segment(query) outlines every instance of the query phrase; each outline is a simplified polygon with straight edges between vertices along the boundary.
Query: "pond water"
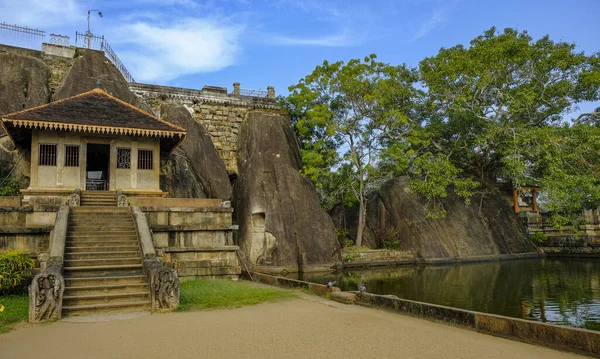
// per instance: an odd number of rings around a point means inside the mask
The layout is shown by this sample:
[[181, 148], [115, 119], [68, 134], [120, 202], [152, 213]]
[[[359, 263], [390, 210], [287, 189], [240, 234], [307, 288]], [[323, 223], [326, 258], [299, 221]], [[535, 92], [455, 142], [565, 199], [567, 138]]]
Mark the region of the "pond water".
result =
[[326, 274], [320, 273], [305, 273], [301, 279], [324, 284], [334, 279], [342, 290], [357, 290], [361, 283], [365, 284], [368, 292], [379, 294], [392, 294], [401, 298], [453, 307], [555, 324], [600, 330], [600, 259], [547, 259], [541, 259], [459, 264], [435, 266], [415, 266], [386, 269], [356, 270]]

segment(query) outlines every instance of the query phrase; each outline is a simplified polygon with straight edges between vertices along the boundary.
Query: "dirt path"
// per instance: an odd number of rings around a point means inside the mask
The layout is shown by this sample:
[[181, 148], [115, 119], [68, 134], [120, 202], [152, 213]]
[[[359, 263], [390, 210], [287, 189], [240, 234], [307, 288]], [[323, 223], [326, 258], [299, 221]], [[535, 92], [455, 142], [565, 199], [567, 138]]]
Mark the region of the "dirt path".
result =
[[229, 310], [146, 315], [127, 320], [98, 323], [72, 323], [60, 322], [47, 325], [26, 325], [8, 334], [0, 335], [0, 358], [200, 358], [456, 358], [577, 358], [574, 355], [476, 333], [468, 330], [372, 309], [335, 303], [311, 296], [303, 296], [303, 298]]

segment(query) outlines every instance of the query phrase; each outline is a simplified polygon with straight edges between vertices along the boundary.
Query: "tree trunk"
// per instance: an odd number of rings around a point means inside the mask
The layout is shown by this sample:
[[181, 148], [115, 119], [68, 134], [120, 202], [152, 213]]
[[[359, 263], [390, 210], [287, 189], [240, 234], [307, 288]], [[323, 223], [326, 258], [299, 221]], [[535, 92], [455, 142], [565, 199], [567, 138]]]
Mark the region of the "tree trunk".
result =
[[359, 205], [358, 224], [356, 240], [355, 245], [358, 247], [362, 245], [362, 239], [364, 230], [366, 223], [366, 200], [364, 190], [364, 185], [362, 181], [361, 181], [359, 193]]

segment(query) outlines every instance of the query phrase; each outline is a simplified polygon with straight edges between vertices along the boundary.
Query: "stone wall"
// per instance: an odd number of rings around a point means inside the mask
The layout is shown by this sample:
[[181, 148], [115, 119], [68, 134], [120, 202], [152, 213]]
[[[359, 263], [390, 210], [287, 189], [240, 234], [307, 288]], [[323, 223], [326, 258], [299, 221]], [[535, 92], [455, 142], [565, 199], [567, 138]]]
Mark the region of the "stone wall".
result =
[[241, 272], [240, 264], [237, 256], [238, 246], [234, 245], [232, 226], [232, 212], [231, 208], [149, 207], [140, 207], [146, 215], [153, 237], [153, 243], [158, 255], [164, 262], [169, 263], [176, 269], [180, 278], [184, 279], [225, 277], [237, 279]]
[[543, 233], [545, 240], [540, 245], [547, 255], [553, 255], [600, 256], [600, 209], [593, 210], [583, 210], [581, 214], [577, 219], [578, 225], [574, 225], [570, 224], [562, 226], [562, 228], [556, 228], [549, 223], [549, 218], [546, 214], [542, 214], [538, 212], [527, 212], [520, 214], [527, 225], [528, 231], [530, 236], [536, 236], [537, 233]]
[[237, 154], [237, 142], [240, 126], [250, 111], [256, 109], [269, 110], [283, 113], [283, 109], [279, 106], [274, 97], [274, 92], [268, 97], [244, 96], [235, 91], [228, 93], [226, 88], [205, 86], [202, 90], [198, 90], [164, 86], [133, 83], [130, 86], [130, 90], [142, 99], [146, 101], [155, 112], [160, 115], [160, 104], [166, 102], [185, 106], [195, 119], [206, 128], [217, 151], [225, 163], [228, 173], [232, 175], [238, 175]]
[[56, 218], [57, 206], [38, 206], [6, 207], [0, 207], [0, 253], [11, 249], [15, 249], [27, 252], [37, 259], [38, 255], [48, 251], [50, 234], [54, 225]]

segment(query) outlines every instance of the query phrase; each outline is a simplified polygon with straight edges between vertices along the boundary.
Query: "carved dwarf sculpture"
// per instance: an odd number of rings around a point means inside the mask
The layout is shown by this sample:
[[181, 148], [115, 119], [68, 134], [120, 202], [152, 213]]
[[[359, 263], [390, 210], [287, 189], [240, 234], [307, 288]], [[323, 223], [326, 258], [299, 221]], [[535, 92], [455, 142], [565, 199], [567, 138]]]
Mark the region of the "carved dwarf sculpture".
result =
[[179, 305], [180, 291], [180, 282], [176, 272], [174, 269], [166, 268], [162, 268], [157, 270], [152, 271], [151, 278], [152, 306], [152, 310], [169, 309], [173, 309]]
[[118, 207], [127, 207], [128, 205], [128, 203], [127, 196], [120, 194], [117, 198]]
[[58, 271], [50, 269], [51, 270], [44, 270], [33, 278], [32, 284], [29, 287], [29, 321], [33, 323], [51, 319], [60, 319], [62, 312], [62, 303], [65, 286], [63, 277]]
[[69, 195], [68, 200], [68, 205], [72, 207], [76, 207], [80, 206], [80, 195], [76, 193], [72, 193], [74, 194]]
[[123, 193], [121, 189], [119, 189], [116, 194], [117, 196], [117, 206], [120, 207], [128, 207], [129, 205], [129, 203], [126, 195], [124, 194]]

